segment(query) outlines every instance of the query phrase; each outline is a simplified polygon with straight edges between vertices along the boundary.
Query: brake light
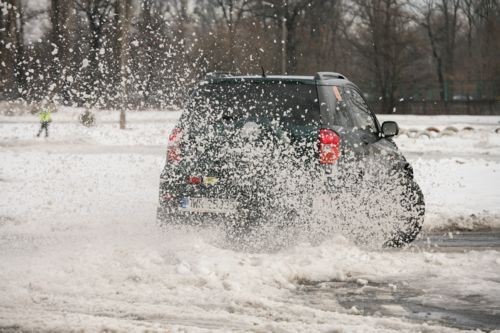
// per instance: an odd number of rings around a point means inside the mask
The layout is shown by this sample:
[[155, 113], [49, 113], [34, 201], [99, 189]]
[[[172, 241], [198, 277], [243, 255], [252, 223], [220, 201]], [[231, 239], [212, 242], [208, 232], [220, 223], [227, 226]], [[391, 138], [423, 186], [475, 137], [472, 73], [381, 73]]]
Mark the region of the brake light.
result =
[[169, 136], [169, 141], [167, 147], [167, 161], [173, 163], [179, 163], [182, 157], [181, 154], [180, 143], [182, 135], [182, 129], [177, 127], [175, 128], [174, 128]]
[[330, 129], [320, 129], [318, 141], [319, 159], [320, 164], [333, 164], [337, 161], [340, 156], [340, 136], [334, 131]]
[[202, 177], [194, 176], [190, 176], [186, 178], [186, 182], [189, 184], [194, 185], [198, 185], [202, 183]]

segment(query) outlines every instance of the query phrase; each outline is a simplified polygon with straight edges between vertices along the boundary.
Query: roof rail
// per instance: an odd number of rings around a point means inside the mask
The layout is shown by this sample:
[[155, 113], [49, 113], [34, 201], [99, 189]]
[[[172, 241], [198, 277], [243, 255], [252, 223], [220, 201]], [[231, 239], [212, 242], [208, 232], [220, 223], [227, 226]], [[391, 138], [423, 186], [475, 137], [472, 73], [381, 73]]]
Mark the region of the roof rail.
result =
[[210, 79], [225, 78], [232, 77], [238, 74], [234, 73], [218, 71], [213, 71], [215, 72], [210, 72], [205, 75], [205, 79]]
[[318, 80], [341, 79], [347, 79], [344, 75], [339, 73], [333, 72], [317, 72], [316, 76], [315, 74], [315, 79]]

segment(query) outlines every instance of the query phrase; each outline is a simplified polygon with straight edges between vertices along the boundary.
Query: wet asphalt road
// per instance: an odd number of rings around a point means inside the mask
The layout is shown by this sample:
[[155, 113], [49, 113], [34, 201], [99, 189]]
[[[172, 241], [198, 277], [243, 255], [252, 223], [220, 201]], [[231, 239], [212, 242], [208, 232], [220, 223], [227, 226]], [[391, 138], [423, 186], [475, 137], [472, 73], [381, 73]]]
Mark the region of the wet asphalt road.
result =
[[[312, 307], [328, 309], [333, 299], [350, 313], [358, 313], [362, 315], [400, 317], [413, 322], [436, 324], [460, 329], [479, 330], [487, 332], [500, 329], [500, 304], [493, 304], [479, 296], [460, 297], [458, 290], [456, 298], [460, 303], [445, 304], [447, 302], [440, 302], [429, 304], [422, 299], [446, 299], [446, 295], [439, 294], [439, 291], [432, 291], [412, 288], [411, 284], [402, 283], [398, 281], [393, 284], [384, 283], [380, 284], [370, 282], [362, 285], [355, 281], [327, 281], [310, 283], [305, 281], [297, 291], [297, 301], [301, 301]], [[485, 230], [472, 232], [439, 232], [425, 234], [408, 249], [410, 251], [447, 252], [483, 251], [490, 250], [499, 251], [500, 258], [500, 230]]]
[[426, 250], [433, 249], [440, 252], [475, 250], [496, 250], [500, 251], [500, 229], [495, 229], [491, 230], [477, 231], [472, 232], [468, 231], [457, 231], [449, 232], [445, 231], [427, 234], [423, 234], [422, 237], [413, 243], [414, 247], [426, 249]]

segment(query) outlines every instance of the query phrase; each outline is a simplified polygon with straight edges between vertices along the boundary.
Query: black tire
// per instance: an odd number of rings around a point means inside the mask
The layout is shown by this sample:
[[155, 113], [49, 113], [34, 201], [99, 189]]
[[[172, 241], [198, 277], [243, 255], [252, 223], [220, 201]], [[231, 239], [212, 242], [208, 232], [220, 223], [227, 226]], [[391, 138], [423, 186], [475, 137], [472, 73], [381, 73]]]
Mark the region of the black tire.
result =
[[384, 245], [387, 247], [402, 247], [414, 241], [421, 231], [424, 220], [425, 210], [425, 205], [423, 193], [417, 183], [413, 179], [408, 181], [408, 182], [404, 188], [404, 192], [401, 199], [401, 204], [406, 212], [405, 216], [403, 217], [404, 221], [403, 226], [394, 231], [389, 240]]

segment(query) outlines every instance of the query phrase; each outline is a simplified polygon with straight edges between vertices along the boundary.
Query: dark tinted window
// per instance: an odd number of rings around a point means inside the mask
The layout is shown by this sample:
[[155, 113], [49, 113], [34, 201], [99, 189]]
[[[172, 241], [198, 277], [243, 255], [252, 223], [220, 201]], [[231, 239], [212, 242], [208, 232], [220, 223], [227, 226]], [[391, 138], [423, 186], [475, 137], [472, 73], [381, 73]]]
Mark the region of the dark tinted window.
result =
[[238, 121], [244, 119], [259, 122], [276, 122], [285, 127], [293, 126], [319, 126], [319, 105], [316, 86], [303, 84], [297, 82], [259, 81], [236, 81], [232, 82], [213, 83], [202, 85], [193, 93], [189, 109], [189, 122], [208, 125], [225, 121]]
[[344, 87], [336, 86], [327, 87], [332, 90], [330, 91], [330, 95], [334, 97], [336, 101], [335, 104], [335, 115], [334, 113], [335, 124], [341, 126], [345, 127], [350, 128], [355, 126], [352, 118], [349, 111], [350, 110]]
[[344, 92], [343, 98], [346, 100], [354, 126], [363, 129], [368, 130], [375, 133], [377, 130], [375, 119], [368, 106], [361, 95], [358, 91], [350, 87], [345, 87]]

